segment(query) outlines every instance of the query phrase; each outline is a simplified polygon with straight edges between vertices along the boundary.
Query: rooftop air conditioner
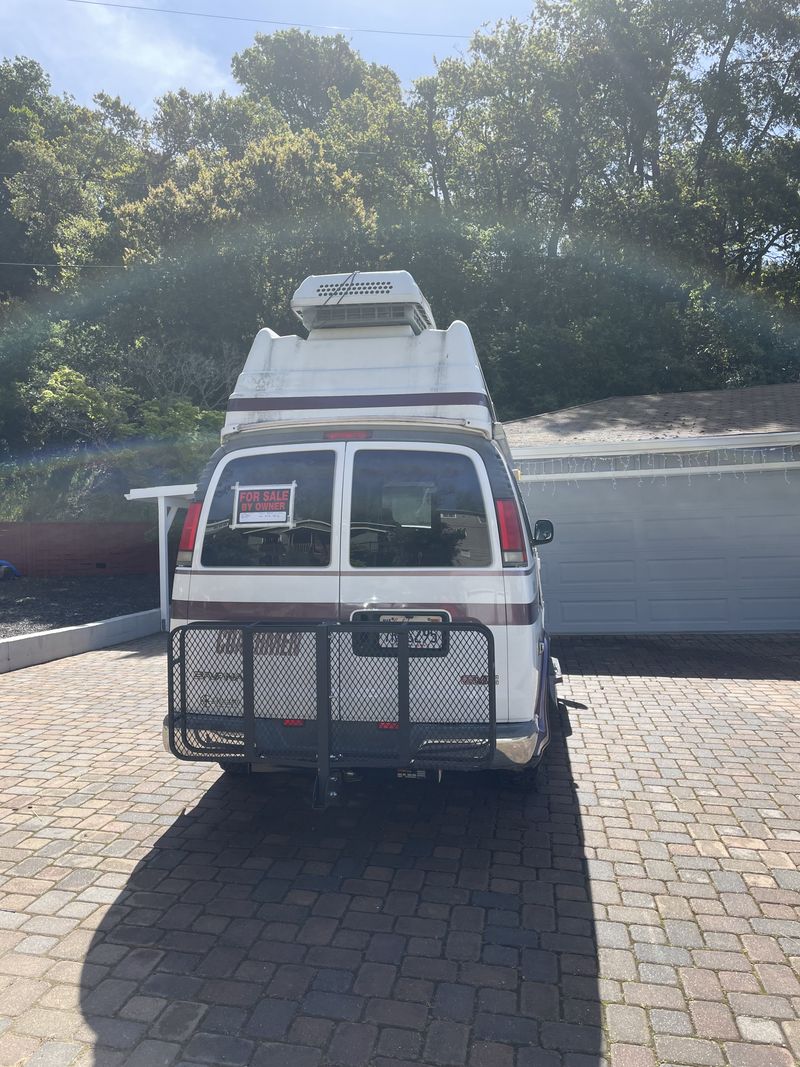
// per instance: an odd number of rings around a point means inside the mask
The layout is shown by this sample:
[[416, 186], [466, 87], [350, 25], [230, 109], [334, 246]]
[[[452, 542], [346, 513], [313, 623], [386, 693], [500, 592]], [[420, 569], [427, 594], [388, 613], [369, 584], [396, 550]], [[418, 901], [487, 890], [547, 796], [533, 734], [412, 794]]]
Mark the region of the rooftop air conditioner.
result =
[[341, 327], [368, 327], [394, 325], [408, 325], [416, 335], [427, 329], [436, 329], [430, 306], [411, 275], [407, 271], [355, 272], [347, 274], [310, 276], [299, 286], [292, 299], [291, 306], [294, 313], [308, 330]]

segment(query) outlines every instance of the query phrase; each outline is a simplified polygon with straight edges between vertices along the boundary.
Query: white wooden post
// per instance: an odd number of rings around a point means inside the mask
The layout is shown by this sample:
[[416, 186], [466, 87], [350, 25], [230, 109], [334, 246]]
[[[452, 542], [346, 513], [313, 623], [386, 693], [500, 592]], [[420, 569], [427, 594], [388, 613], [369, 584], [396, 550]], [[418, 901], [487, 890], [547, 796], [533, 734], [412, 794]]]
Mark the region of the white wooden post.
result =
[[168, 569], [168, 532], [179, 509], [189, 505], [197, 488], [195, 484], [181, 484], [177, 485], [133, 489], [124, 495], [130, 501], [157, 500], [158, 516], [159, 602], [162, 632], [169, 629], [170, 606], [170, 577]]

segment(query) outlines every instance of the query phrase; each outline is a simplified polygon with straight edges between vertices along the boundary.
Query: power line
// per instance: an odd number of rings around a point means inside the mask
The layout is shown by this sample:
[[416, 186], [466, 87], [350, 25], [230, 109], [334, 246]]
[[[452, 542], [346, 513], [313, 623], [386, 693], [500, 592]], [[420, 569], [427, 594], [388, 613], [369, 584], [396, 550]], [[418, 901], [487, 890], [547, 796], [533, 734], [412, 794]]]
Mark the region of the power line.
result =
[[260, 18], [156, 7], [115, 2], [111, 0], [67, 0], [65, 2], [94, 6], [151, 12], [266, 25], [318, 30], [372, 34], [394, 36], [404, 36], [456, 40], [471, 40], [470, 35], [435, 33], [418, 31], [349, 27], [345, 26], [310, 24], [265, 19]]

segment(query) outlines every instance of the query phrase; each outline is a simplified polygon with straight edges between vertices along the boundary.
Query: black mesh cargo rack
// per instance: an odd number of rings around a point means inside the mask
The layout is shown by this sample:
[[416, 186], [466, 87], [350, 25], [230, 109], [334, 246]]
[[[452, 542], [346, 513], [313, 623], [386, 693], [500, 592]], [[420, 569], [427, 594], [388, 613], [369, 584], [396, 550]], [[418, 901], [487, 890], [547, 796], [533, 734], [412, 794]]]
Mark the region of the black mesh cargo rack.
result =
[[496, 678], [492, 631], [478, 623], [426, 622], [401, 623], [191, 623], [175, 629], [170, 636], [168, 734], [170, 751], [181, 759], [316, 768], [325, 786], [332, 772], [340, 768], [373, 767], [432, 769], [479, 769], [491, 764], [496, 740]]

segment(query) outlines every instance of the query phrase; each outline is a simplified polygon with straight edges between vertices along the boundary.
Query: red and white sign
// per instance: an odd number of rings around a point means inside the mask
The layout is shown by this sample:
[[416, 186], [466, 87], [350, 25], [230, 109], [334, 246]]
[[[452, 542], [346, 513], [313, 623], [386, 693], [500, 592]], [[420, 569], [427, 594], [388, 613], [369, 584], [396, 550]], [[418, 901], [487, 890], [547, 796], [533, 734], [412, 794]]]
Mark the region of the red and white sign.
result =
[[250, 526], [291, 526], [293, 522], [294, 505], [296, 482], [288, 484], [274, 485], [246, 486], [235, 485], [233, 527]]

